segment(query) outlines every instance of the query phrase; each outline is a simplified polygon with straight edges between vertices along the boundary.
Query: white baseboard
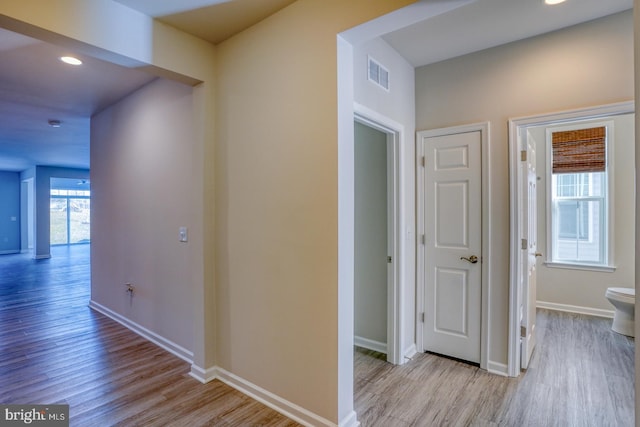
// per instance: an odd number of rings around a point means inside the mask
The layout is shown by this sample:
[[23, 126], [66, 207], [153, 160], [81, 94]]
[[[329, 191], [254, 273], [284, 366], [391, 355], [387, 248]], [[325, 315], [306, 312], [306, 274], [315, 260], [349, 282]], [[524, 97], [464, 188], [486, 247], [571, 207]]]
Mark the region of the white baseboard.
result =
[[612, 318], [614, 317], [614, 310], [607, 310], [588, 307], [577, 306], [565, 304], [561, 304], [541, 301], [537, 301], [537, 307], [540, 308], [559, 311], [582, 314], [590, 315], [599, 317]]
[[[116, 321], [141, 336], [173, 354], [191, 364], [190, 376], [202, 383], [206, 383], [217, 379], [246, 395], [260, 402], [291, 419], [305, 426], [312, 427], [338, 427], [336, 424], [317, 415], [250, 382], [217, 366], [204, 369], [193, 364], [193, 353], [115, 312], [91, 299], [89, 307]], [[355, 411], [350, 416], [346, 417], [344, 421], [340, 423], [340, 427], [358, 427]]]
[[33, 259], [39, 260], [42, 259], [47, 259], [51, 258], [51, 255], [49, 254], [41, 254], [39, 255], [34, 255]]
[[406, 361], [410, 360], [417, 354], [417, 350], [415, 342], [408, 347], [410, 348], [405, 349], [404, 353], [404, 357]]
[[205, 384], [216, 379], [217, 377], [217, 367], [212, 367], [204, 369], [192, 363], [191, 368], [189, 375], [197, 380], [202, 383]]
[[370, 350], [376, 351], [387, 355], [387, 344], [373, 340], [357, 336], [354, 336], [354, 345], [360, 347]]
[[[291, 419], [305, 426], [312, 427], [337, 427], [336, 424], [313, 413], [266, 390], [242, 378], [219, 367], [215, 367], [216, 379], [217, 379], [246, 395], [260, 402]], [[351, 424], [345, 424], [345, 427], [354, 427], [359, 424], [354, 424], [351, 419], [355, 420], [355, 412], [353, 416], [349, 416], [345, 421]], [[341, 422], [340, 427], [344, 425]]]
[[193, 353], [190, 351], [167, 339], [130, 320], [127, 318], [96, 302], [92, 300], [89, 302], [89, 307], [116, 321], [139, 335], [152, 342], [171, 353], [183, 360], [191, 364], [193, 360]]
[[18, 250], [8, 250], [6, 251], [0, 251], [0, 255], [17, 254], [21, 252]]
[[338, 426], [341, 427], [356, 427], [360, 426], [360, 422], [357, 419], [357, 415], [355, 411], [351, 411], [351, 413], [345, 417], [339, 422]]
[[487, 371], [492, 374], [503, 376], [508, 376], [508, 366], [505, 364], [491, 361], [487, 361]]

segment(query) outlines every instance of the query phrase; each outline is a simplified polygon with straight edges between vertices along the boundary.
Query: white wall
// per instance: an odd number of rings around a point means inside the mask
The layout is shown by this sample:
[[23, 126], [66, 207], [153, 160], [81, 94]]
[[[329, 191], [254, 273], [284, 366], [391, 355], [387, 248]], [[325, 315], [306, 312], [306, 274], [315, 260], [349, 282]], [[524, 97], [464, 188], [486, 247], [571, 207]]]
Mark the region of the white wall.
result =
[[354, 326], [357, 345], [379, 351], [381, 346], [386, 348], [387, 340], [387, 288], [388, 284], [387, 271], [387, 228], [388, 224], [387, 207], [387, 135], [379, 131], [359, 123], [355, 123], [355, 273], [355, 299]]
[[[411, 355], [415, 348], [415, 133], [415, 75], [414, 68], [381, 38], [376, 38], [353, 47], [354, 91], [354, 101], [364, 108], [356, 108], [357, 112], [367, 111], [368, 118], [398, 127], [401, 132], [399, 159], [400, 168], [399, 221], [400, 237], [399, 257], [400, 267], [400, 293], [403, 309], [403, 316], [401, 320], [402, 338], [401, 347], [406, 355]], [[369, 55], [390, 72], [390, 90], [386, 91], [368, 80], [367, 66]]]
[[[612, 248], [614, 257], [611, 264], [617, 269], [613, 272], [607, 272], [588, 270], [577, 270], [547, 267], [540, 259], [538, 263], [538, 276], [537, 299], [542, 302], [583, 307], [592, 309], [613, 310], [613, 306], [603, 296], [608, 286], [635, 287], [634, 270], [635, 250], [634, 246], [635, 224], [634, 185], [634, 155], [635, 151], [634, 130], [634, 114], [612, 117], [614, 138], [608, 141], [611, 145], [610, 150], [613, 168], [610, 176], [615, 186], [612, 199], [614, 215], [611, 219], [614, 231]], [[546, 167], [547, 163], [546, 129], [555, 126], [538, 126], [530, 129], [530, 135], [536, 142], [538, 180], [538, 251], [547, 257], [547, 225], [546, 210], [548, 178]]]
[[509, 271], [509, 213], [508, 144], [507, 121], [512, 118], [628, 100], [634, 97], [633, 74], [633, 30], [632, 13], [628, 11], [549, 34], [494, 48], [416, 69], [416, 120], [418, 130], [438, 128], [490, 120], [491, 130], [491, 150], [490, 154], [492, 191], [491, 224], [493, 248], [490, 263], [493, 278], [490, 284], [490, 355], [490, 360], [497, 363], [507, 363]]
[[[199, 273], [191, 271], [189, 261], [198, 247], [178, 240], [179, 227], [186, 226], [192, 239], [203, 232], [201, 225], [195, 221], [194, 201], [199, 195], [193, 183], [192, 171], [195, 165], [192, 88], [179, 83], [158, 79], [93, 117], [91, 123], [92, 245], [92, 304], [97, 304], [149, 330], [161, 338], [186, 350], [189, 357], [194, 345], [193, 332], [195, 293], [192, 283], [192, 276]], [[132, 299], [126, 292], [125, 283], [131, 283], [135, 290]]]

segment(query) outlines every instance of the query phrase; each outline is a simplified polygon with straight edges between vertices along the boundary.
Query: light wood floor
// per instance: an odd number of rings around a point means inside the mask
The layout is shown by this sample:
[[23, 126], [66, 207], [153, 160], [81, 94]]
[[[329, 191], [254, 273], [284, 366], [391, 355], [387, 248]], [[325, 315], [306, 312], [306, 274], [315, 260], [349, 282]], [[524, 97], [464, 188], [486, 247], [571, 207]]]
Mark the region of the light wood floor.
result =
[[445, 426], [496, 426], [569, 427], [634, 426], [634, 340], [610, 331], [611, 320], [607, 319], [543, 310], [538, 310], [538, 342], [528, 371], [515, 380], [489, 374], [472, 365], [429, 354], [419, 354], [410, 362], [402, 366], [389, 365], [381, 354], [361, 349], [355, 351], [355, 405], [362, 427]]
[[35, 261], [24, 255], [0, 255], [0, 404], [70, 404], [70, 425], [83, 427], [126, 426], [297, 426], [300, 425], [218, 381], [203, 385], [188, 375], [189, 367], [186, 363], [106, 317], [89, 309], [89, 246], [53, 247], [53, 259]]
[[[294, 422], [218, 381], [203, 385], [188, 376], [189, 365], [104, 316], [89, 309], [89, 246], [53, 247], [53, 259], [35, 261], [24, 255], [0, 255], [0, 403], [69, 403], [72, 426], [298, 426]], [[382, 355], [358, 349], [355, 353], [355, 404], [362, 427], [445, 426], [632, 426], [634, 414], [633, 367], [634, 341], [610, 331], [610, 320], [546, 311], [539, 312], [539, 343], [528, 372], [516, 380], [488, 374], [473, 366], [433, 355], [419, 354], [408, 364], [398, 367], [386, 363]]]

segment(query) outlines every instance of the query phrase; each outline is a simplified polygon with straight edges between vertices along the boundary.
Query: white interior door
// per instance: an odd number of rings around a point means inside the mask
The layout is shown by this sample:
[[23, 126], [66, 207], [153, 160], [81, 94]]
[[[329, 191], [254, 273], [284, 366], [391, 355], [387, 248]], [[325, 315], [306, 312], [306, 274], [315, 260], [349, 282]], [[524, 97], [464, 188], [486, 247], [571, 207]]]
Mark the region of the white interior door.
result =
[[419, 200], [422, 205], [419, 228], [423, 230], [424, 258], [418, 264], [425, 270], [421, 273], [424, 301], [423, 347], [425, 351], [430, 351], [477, 363], [480, 363], [482, 256], [481, 250], [482, 202], [481, 191], [482, 187], [481, 154], [482, 135], [480, 131], [470, 131], [434, 136], [419, 134], [419, 148], [424, 157], [424, 168], [423, 181], [419, 186]]
[[522, 263], [522, 282], [521, 333], [522, 338], [521, 361], [521, 369], [527, 369], [536, 341], [535, 327], [536, 323], [536, 275], [537, 245], [537, 180], [535, 144], [527, 137], [526, 150], [526, 157], [522, 164], [524, 177], [523, 181], [524, 187], [523, 195], [522, 228], [525, 234], [523, 238]]

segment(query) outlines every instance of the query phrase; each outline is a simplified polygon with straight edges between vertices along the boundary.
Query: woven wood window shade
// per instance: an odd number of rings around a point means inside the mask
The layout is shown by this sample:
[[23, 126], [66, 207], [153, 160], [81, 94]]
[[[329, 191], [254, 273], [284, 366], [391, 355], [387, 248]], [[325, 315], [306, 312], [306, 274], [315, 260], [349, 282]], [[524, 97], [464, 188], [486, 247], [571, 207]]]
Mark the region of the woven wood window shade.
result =
[[604, 172], [606, 169], [606, 128], [603, 126], [594, 128], [557, 132], [553, 132], [552, 137], [553, 161], [552, 170], [552, 174], [595, 172]]

